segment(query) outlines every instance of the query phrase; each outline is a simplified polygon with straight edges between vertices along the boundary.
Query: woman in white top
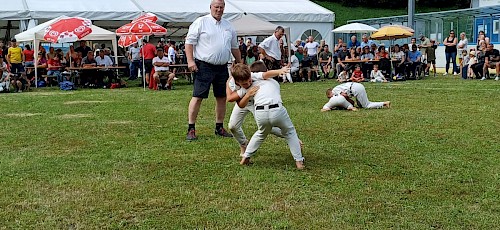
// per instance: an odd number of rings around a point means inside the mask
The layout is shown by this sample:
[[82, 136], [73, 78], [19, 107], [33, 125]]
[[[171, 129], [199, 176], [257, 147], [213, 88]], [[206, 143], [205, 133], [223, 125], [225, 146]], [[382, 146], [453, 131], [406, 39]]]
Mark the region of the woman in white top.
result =
[[463, 50], [467, 50], [468, 48], [468, 40], [466, 36], [465, 32], [461, 32], [463, 33], [460, 33], [460, 40], [457, 45], [458, 50], [459, 62], [462, 67], [462, 58], [463, 60], [462, 52]]
[[404, 52], [400, 50], [400, 48], [398, 44], [397, 43], [394, 47], [394, 52], [391, 53], [391, 59], [399, 61], [397, 62], [399, 63], [395, 63], [395, 72], [396, 76], [399, 74], [404, 74], [404, 62], [406, 58], [405, 59], [405, 54]]

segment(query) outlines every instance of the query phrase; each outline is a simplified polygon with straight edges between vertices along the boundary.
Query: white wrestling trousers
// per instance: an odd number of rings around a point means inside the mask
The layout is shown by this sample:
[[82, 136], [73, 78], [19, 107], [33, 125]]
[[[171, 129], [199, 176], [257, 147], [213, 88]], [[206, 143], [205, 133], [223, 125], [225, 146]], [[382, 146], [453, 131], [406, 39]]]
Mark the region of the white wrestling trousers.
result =
[[[245, 108], [241, 108], [236, 104], [233, 109], [230, 117], [228, 127], [234, 137], [240, 145], [244, 145], [247, 144], [247, 139], [243, 131], [242, 126], [243, 123], [246, 116], [249, 112], [253, 114], [255, 118], [254, 110], [254, 106], [253, 103], [249, 103]], [[277, 128], [278, 127], [273, 127], [271, 131], [271, 133], [279, 137], [284, 137], [281, 132], [281, 129]]]
[[271, 131], [273, 127], [279, 127], [287, 142], [293, 157], [297, 161], [303, 161], [304, 159], [302, 155], [301, 150], [299, 139], [294, 126], [291, 121], [286, 109], [280, 104], [280, 106], [276, 108], [269, 109], [266, 104], [265, 109], [261, 110], [255, 110], [254, 114], [256, 122], [258, 126], [258, 130], [254, 134], [251, 139], [247, 147], [244, 157], [251, 157], [258, 149], [267, 136]]
[[362, 84], [358, 83], [352, 83], [352, 92], [353, 94], [360, 103], [363, 108], [373, 109], [376, 108], [382, 108], [384, 104], [384, 102], [370, 102], [368, 99], [367, 94], [365, 88]]

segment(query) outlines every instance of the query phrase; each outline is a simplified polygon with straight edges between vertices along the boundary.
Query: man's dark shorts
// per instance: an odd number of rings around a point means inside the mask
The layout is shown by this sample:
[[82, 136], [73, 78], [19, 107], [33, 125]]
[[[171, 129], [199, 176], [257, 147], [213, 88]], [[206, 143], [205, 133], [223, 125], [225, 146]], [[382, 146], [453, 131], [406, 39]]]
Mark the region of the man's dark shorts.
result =
[[144, 61], [145, 69], [145, 73], [150, 74], [153, 68], [152, 59], [145, 59]]
[[202, 61], [196, 60], [196, 65], [198, 69], [194, 76], [194, 82], [193, 97], [204, 98], [208, 98], [209, 93], [210, 89], [210, 85], [214, 85], [213, 86], [214, 97], [226, 97], [226, 83], [229, 77], [228, 69], [226, 64], [222, 65], [213, 65]]
[[22, 64], [20, 63], [12, 63], [11, 66], [11, 73], [20, 73], [24, 72], [24, 68]]

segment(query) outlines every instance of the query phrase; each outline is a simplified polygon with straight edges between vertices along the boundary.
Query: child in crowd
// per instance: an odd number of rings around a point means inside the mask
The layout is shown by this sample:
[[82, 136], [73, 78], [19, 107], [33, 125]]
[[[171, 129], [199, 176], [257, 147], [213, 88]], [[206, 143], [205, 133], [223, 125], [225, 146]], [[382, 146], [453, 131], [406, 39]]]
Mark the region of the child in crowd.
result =
[[461, 51], [461, 57], [463, 57], [459, 60], [461, 60], [460, 65], [460, 71], [462, 79], [467, 79], [468, 77], [468, 70], [470, 66], [469, 67], [468, 63], [470, 59], [470, 58], [468, 54], [466, 49], [465, 49]]
[[467, 63], [468, 67], [468, 75], [467, 73], [468, 78], [473, 79], [474, 79], [474, 73], [472, 68], [472, 64], [473, 65], [477, 63], [477, 58], [475, 56], [475, 51], [471, 51], [469, 55], [469, 59]]
[[384, 76], [380, 70], [379, 72], [378, 65], [374, 65], [370, 75], [371, 80], [369, 81], [374, 82], [382, 82], [386, 83], [387, 81], [385, 77]]
[[338, 74], [338, 78], [337, 81], [341, 83], [343, 83], [347, 81], [348, 79], [348, 73], [346, 68], [343, 68], [339, 75]]
[[346, 109], [352, 111], [357, 111], [357, 109], [353, 106], [354, 102], [353, 100], [348, 97], [346, 93], [341, 93], [341, 95], [334, 96], [336, 95], [333, 94], [333, 90], [334, 89], [330, 88], [326, 90], [326, 95], [329, 100], [323, 107], [320, 112], [324, 112], [336, 109]]
[[436, 76], [436, 57], [435, 50], [437, 49], [437, 45], [434, 39], [431, 39], [430, 41], [431, 43], [429, 47], [428, 46], [426, 50], [427, 58], [427, 63], [425, 71], [425, 73], [429, 73], [429, 72], [431, 65], [432, 65], [434, 76], [435, 78]]
[[354, 70], [351, 76], [350, 81], [355, 82], [363, 82], [364, 80], [364, 76], [362, 71], [360, 65], [356, 65], [355, 70], [355, 72]]
[[236, 64], [231, 71], [233, 77], [236, 83], [241, 87], [237, 92], [241, 99], [238, 103], [241, 109], [248, 105], [249, 100], [253, 99], [255, 108], [255, 119], [258, 126], [258, 129], [252, 137], [239, 164], [246, 165], [250, 163], [250, 158], [258, 149], [267, 136], [271, 131], [273, 127], [279, 127], [287, 142], [298, 169], [304, 169], [304, 159], [301, 150], [301, 145], [294, 126], [286, 110], [283, 106], [280, 93], [280, 84], [272, 78], [279, 75], [288, 73], [290, 68], [284, 67], [278, 70], [272, 70], [265, 72], [251, 73], [249, 67], [243, 64]]

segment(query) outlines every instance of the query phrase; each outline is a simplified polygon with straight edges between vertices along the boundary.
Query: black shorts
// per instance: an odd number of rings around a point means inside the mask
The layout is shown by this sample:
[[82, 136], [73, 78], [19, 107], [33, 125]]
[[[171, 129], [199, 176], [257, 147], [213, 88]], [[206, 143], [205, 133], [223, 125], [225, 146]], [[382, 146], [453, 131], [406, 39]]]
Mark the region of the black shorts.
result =
[[145, 69], [145, 73], [150, 74], [153, 68], [153, 66], [152, 59], [145, 59], [144, 61]]
[[266, 58], [265, 60], [264, 58], [264, 63], [266, 66], [268, 70], [274, 70], [281, 69], [281, 61], [279, 60], [270, 61], [270, 60]]
[[11, 73], [20, 73], [24, 72], [24, 65], [23, 67], [22, 63], [11, 63]]
[[194, 75], [193, 97], [204, 98], [208, 98], [209, 93], [210, 89], [210, 85], [214, 85], [213, 86], [214, 97], [226, 97], [226, 83], [229, 77], [228, 69], [227, 64], [219, 65], [213, 65], [203, 61], [195, 60], [198, 70]]
[[318, 65], [318, 60], [317, 55], [313, 55], [315, 56], [309, 56], [310, 60], [312, 60], [313, 64], [314, 65]]
[[436, 64], [436, 61], [434, 60], [427, 60], [427, 63], [430, 64]]

